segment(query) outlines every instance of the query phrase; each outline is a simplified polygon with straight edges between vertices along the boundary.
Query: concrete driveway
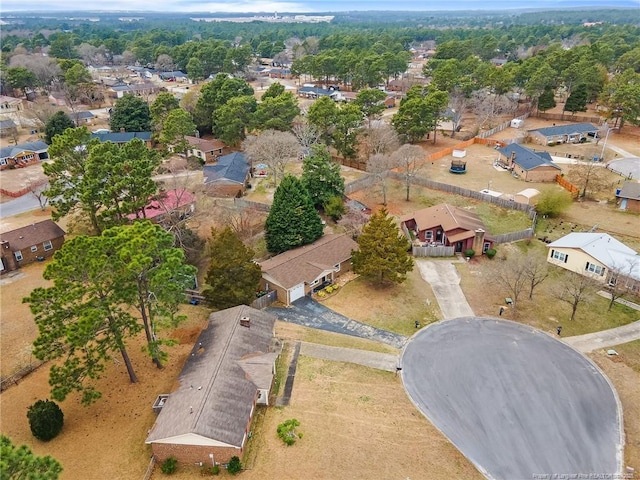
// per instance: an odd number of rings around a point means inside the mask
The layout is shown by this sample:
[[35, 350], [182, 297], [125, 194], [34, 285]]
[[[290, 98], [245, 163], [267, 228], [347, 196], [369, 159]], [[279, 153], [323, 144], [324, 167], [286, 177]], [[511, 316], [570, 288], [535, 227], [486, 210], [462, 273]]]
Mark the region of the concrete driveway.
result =
[[430, 285], [435, 295], [444, 319], [448, 319], [475, 315], [474, 314], [460, 286], [460, 277], [455, 267], [451, 261], [442, 260], [440, 261], [433, 261], [415, 258], [415, 263], [418, 268], [422, 278]]
[[483, 474], [492, 479], [571, 478], [612, 478], [621, 472], [623, 447], [622, 416], [617, 396], [608, 380], [594, 364], [575, 350], [543, 332], [518, 323], [496, 319], [467, 317], [432, 324], [415, 335], [406, 346], [401, 361], [404, 386], [413, 402]]
[[296, 324], [318, 329], [379, 341], [397, 348], [402, 348], [408, 339], [398, 334], [373, 327], [356, 321], [340, 314], [307, 297], [295, 301], [290, 307], [267, 307], [267, 311], [275, 315], [281, 320]]

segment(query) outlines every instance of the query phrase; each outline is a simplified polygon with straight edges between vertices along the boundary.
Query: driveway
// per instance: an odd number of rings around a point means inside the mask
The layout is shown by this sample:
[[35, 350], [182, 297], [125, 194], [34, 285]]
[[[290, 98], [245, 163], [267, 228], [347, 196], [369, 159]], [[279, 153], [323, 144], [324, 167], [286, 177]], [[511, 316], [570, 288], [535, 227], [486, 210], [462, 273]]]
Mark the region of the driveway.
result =
[[344, 316], [307, 297], [295, 301], [290, 307], [267, 307], [267, 311], [277, 316], [280, 320], [317, 329], [369, 339], [385, 343], [397, 348], [402, 348], [408, 339], [401, 335], [364, 324]]
[[473, 316], [474, 314], [466, 299], [466, 298], [460, 287], [460, 277], [455, 267], [451, 261], [433, 261], [421, 259], [415, 259], [415, 263], [418, 268], [422, 278], [430, 285], [435, 295], [444, 319]]
[[563, 338], [564, 342], [570, 345], [581, 352], [586, 353], [599, 349], [607, 348], [640, 339], [640, 319], [636, 322], [607, 330], [582, 335]]
[[467, 317], [433, 324], [418, 332], [407, 345], [402, 356], [402, 377], [406, 390], [414, 403], [486, 477], [493, 479], [569, 478], [612, 478], [621, 473], [623, 458], [623, 440], [621, 408], [616, 394], [608, 380], [590, 360], [555, 338], [531, 327], [513, 322], [489, 318]]

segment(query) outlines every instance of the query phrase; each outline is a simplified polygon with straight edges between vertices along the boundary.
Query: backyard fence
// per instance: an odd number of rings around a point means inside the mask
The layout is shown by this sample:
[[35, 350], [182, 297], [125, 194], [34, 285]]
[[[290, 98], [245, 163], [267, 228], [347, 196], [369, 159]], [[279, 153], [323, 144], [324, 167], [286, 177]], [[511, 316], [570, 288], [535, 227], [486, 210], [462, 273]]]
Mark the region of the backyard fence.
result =
[[[477, 135], [477, 137], [485, 139], [488, 137], [493, 135], [510, 127], [511, 125], [511, 120], [504, 122], [493, 128], [487, 131], [481, 133]], [[525, 113], [525, 114], [518, 117], [514, 117], [514, 119], [519, 120], [524, 120], [529, 117], [529, 113]]]
[[530, 114], [532, 117], [541, 118], [547, 120], [565, 121], [576, 122], [586, 122], [593, 123], [600, 126], [603, 122], [603, 118], [598, 116], [594, 116], [576, 115], [568, 113], [561, 114], [553, 113], [538, 112], [534, 112]]
[[375, 184], [377, 179], [372, 175], [367, 175], [356, 180], [345, 185], [345, 195], [349, 195], [357, 191], [370, 187]]
[[274, 290], [269, 292], [261, 297], [257, 298], [251, 303], [250, 307], [260, 310], [265, 308], [273, 303], [277, 300], [277, 291]]
[[234, 204], [241, 208], [250, 209], [254, 209], [259, 211], [269, 213], [271, 205], [266, 204], [252, 201], [241, 198], [234, 198]]
[[412, 255], [415, 257], [451, 257], [455, 255], [455, 250], [453, 246], [420, 246], [412, 245]]
[[561, 186], [572, 194], [574, 197], [578, 195], [579, 191], [579, 189], [571, 183], [559, 175], [556, 175], [555, 181]]
[[46, 362], [36, 362], [38, 363], [28, 365], [22, 368], [8, 377], [0, 379], [0, 392], [4, 391], [11, 386], [18, 384], [20, 380], [31, 373], [36, 370]]
[[144, 477], [143, 475], [143, 480], [149, 480], [151, 477], [153, 473], [156, 461], [155, 456], [152, 455], [146, 471]]
[[508, 243], [525, 239], [533, 237], [533, 229], [529, 228], [522, 231], [503, 234], [493, 236], [495, 244], [499, 244]]

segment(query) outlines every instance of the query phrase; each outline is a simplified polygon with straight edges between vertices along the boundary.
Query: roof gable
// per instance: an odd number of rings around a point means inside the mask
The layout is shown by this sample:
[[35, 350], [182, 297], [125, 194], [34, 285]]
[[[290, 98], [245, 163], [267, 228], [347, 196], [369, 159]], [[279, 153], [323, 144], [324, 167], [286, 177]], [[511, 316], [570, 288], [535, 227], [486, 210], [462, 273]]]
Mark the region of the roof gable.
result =
[[351, 258], [351, 252], [359, 247], [357, 243], [347, 235], [328, 234], [310, 244], [285, 252], [260, 263], [263, 273], [282, 287], [288, 289], [303, 282], [308, 284], [314, 281], [324, 272], [328, 270], [333, 270], [335, 265], [343, 262]]
[[221, 141], [217, 139], [213, 139], [209, 140], [198, 137], [192, 136], [185, 136], [185, 140], [189, 143], [190, 147], [200, 150], [206, 153], [218, 150], [222, 150], [226, 145]]
[[0, 234], [0, 241], [9, 243], [11, 251], [16, 251], [64, 236], [65, 232], [54, 222], [50, 218], [49, 219]]
[[[166, 191], [160, 193], [144, 207], [144, 218], [151, 219], [156, 217], [173, 211], [181, 207], [192, 204], [195, 200], [195, 196], [190, 192], [184, 189], [175, 189]], [[127, 218], [132, 219], [139, 218], [134, 214], [128, 214]]]
[[486, 231], [486, 227], [480, 218], [475, 214], [466, 210], [446, 204], [440, 204], [435, 206], [420, 210], [412, 213], [401, 218], [402, 223], [409, 220], [415, 220], [418, 228], [421, 231], [441, 226], [446, 233], [456, 229], [461, 229], [475, 232], [478, 228]]
[[[208, 327], [200, 334], [179, 377], [179, 388], [168, 397], [146, 442], [147, 443], [184, 435], [193, 434], [237, 447], [241, 446], [256, 396], [258, 387], [246, 373], [242, 363], [251, 364], [251, 358], [257, 359], [271, 351], [275, 318], [272, 314], [243, 305], [210, 314]], [[239, 321], [248, 316], [249, 326], [242, 326]], [[263, 377], [260, 384], [272, 381]]]
[[550, 155], [548, 152], [536, 152], [520, 145], [514, 143], [501, 148], [498, 151], [508, 159], [513, 158], [513, 162], [519, 165], [525, 170], [531, 170], [543, 166], [550, 166], [560, 170], [560, 167], [554, 164]]
[[239, 184], [243, 184], [247, 177], [250, 167], [244, 154], [240, 152], [233, 152], [233, 153], [219, 157], [216, 165], [206, 165], [203, 167], [204, 183], [207, 184], [223, 179], [229, 180]]

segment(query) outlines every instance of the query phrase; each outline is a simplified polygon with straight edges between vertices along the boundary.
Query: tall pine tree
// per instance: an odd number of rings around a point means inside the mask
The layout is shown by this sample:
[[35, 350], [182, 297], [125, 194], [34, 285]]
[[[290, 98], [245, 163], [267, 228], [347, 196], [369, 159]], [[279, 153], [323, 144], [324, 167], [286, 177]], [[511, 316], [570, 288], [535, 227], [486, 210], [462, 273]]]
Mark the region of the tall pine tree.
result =
[[255, 297], [261, 276], [261, 267], [253, 261], [254, 251], [250, 248], [244, 245], [230, 227], [220, 230], [212, 229], [209, 243], [210, 259], [209, 267], [205, 281], [206, 285], [203, 292], [206, 299], [216, 308], [223, 309], [243, 304], [249, 304]]
[[572, 113], [576, 113], [578, 111], [586, 111], [587, 109], [588, 94], [587, 90], [586, 85], [582, 84], [578, 84], [573, 90], [567, 99], [565, 105], [564, 110]]
[[353, 271], [379, 284], [388, 283], [402, 283], [406, 278], [406, 274], [413, 270], [413, 260], [408, 252], [410, 245], [407, 239], [399, 231], [398, 227], [392, 218], [388, 216], [387, 210], [383, 208], [372, 216], [369, 221], [363, 228], [362, 234], [357, 239], [359, 250], [353, 252], [352, 257]]
[[322, 236], [323, 228], [322, 222], [307, 191], [298, 178], [286, 175], [276, 190], [273, 203], [266, 221], [265, 234], [268, 252], [277, 254], [312, 242]]
[[550, 87], [546, 87], [542, 94], [540, 96], [538, 100], [538, 109], [543, 112], [553, 108], [556, 106], [553, 89]]
[[342, 197], [344, 194], [344, 180], [341, 175], [340, 170], [340, 165], [333, 160], [326, 146], [320, 144], [312, 146], [311, 154], [303, 160], [303, 171], [301, 180], [308, 192], [316, 208], [323, 208], [325, 204], [333, 197]]

